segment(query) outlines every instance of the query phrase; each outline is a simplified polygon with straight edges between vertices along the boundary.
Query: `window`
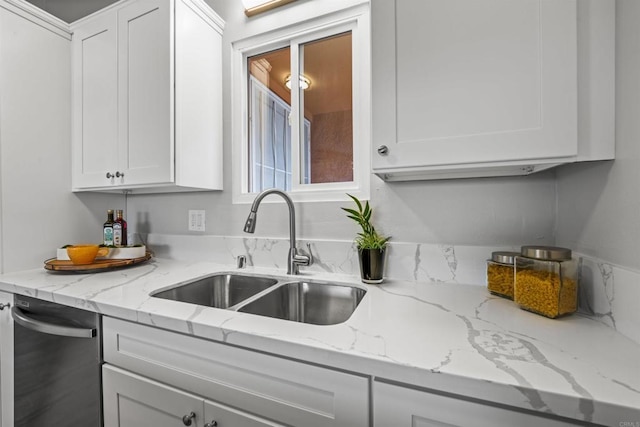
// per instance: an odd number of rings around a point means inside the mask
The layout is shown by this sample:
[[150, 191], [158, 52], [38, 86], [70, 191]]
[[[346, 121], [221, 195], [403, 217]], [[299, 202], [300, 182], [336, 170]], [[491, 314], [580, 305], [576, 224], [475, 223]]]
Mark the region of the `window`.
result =
[[234, 43], [232, 77], [234, 106], [233, 110], [234, 202], [250, 202], [258, 192], [268, 188], [278, 188], [288, 192], [294, 200], [344, 200], [346, 191], [367, 199], [369, 188], [370, 166], [370, 76], [368, 7], [360, 7], [334, 13], [264, 35], [259, 35]]
[[[258, 192], [268, 188], [276, 188], [287, 191], [292, 190], [292, 178], [303, 184], [353, 181], [353, 125], [352, 88], [352, 32], [348, 32], [299, 45], [300, 52], [299, 87], [291, 87], [291, 48], [280, 49], [248, 58], [249, 92], [248, 124], [249, 140], [249, 192]], [[291, 90], [298, 90], [298, 111], [302, 112], [299, 140], [292, 138], [290, 122], [292, 98]], [[300, 149], [300, 176], [293, 177], [291, 161], [291, 144], [297, 142]]]

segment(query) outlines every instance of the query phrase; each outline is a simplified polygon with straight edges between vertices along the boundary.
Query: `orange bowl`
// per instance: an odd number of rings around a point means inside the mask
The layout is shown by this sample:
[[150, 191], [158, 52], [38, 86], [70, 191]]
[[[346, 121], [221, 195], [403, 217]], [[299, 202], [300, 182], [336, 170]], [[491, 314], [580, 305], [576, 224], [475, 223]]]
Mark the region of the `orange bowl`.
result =
[[98, 245], [90, 244], [77, 245], [69, 246], [66, 249], [69, 257], [73, 264], [80, 265], [92, 264], [97, 256], [103, 256], [107, 254], [109, 249], [105, 247], [101, 247]]

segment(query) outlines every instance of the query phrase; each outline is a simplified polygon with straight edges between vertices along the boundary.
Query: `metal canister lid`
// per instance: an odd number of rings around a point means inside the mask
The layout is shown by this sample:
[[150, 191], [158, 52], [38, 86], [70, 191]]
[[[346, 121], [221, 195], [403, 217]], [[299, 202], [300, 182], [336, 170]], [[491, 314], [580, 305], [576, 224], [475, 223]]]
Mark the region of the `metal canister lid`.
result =
[[566, 248], [549, 246], [521, 246], [521, 255], [525, 257], [530, 258], [544, 260], [557, 261], [570, 260], [572, 256], [572, 251]]
[[521, 255], [517, 252], [501, 251], [492, 252], [491, 260], [498, 263], [507, 264], [514, 264], [515, 260], [515, 256]]

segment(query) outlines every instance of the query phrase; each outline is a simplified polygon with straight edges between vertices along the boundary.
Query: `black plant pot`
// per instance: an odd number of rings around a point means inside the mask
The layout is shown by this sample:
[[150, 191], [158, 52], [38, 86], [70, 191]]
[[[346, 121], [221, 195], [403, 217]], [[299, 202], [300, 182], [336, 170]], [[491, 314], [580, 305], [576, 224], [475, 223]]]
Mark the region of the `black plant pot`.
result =
[[369, 284], [379, 284], [383, 282], [385, 255], [385, 249], [363, 249], [359, 248], [358, 250], [360, 265], [361, 278], [362, 282]]

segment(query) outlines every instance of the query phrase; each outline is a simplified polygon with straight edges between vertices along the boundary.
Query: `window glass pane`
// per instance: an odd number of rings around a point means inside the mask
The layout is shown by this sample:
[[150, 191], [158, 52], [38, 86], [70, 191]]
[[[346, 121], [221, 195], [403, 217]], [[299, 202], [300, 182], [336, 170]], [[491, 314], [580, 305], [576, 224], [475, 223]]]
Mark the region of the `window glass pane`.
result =
[[[249, 149], [248, 163], [249, 179], [248, 192], [258, 192], [268, 188], [278, 188], [285, 191], [292, 190], [292, 180], [301, 184], [353, 182], [352, 46], [351, 31], [300, 45], [300, 83], [294, 86], [291, 81], [291, 51], [289, 47], [260, 54], [248, 58], [247, 66], [249, 71], [248, 145]], [[300, 135], [292, 135], [289, 117], [293, 111], [298, 116], [297, 111], [304, 111], [304, 119], [301, 124]], [[300, 91], [300, 106], [292, 105], [291, 89]], [[298, 148], [300, 166], [292, 163], [292, 143]], [[292, 173], [294, 166], [300, 171], [300, 176], [294, 177]]]
[[291, 189], [291, 129], [289, 125], [289, 115], [291, 111], [291, 97], [290, 92], [285, 86], [285, 78], [290, 75], [290, 48], [287, 47], [248, 58], [249, 80], [249, 118], [248, 122], [249, 148], [249, 192], [258, 192], [268, 188], [278, 188], [286, 191]]
[[[308, 136], [301, 151], [302, 183], [353, 182], [353, 122], [352, 99], [352, 39], [351, 32], [342, 34], [307, 43], [300, 46], [301, 68], [301, 80], [300, 97], [305, 118], [305, 127], [303, 133]], [[310, 85], [305, 91], [306, 84]]]

